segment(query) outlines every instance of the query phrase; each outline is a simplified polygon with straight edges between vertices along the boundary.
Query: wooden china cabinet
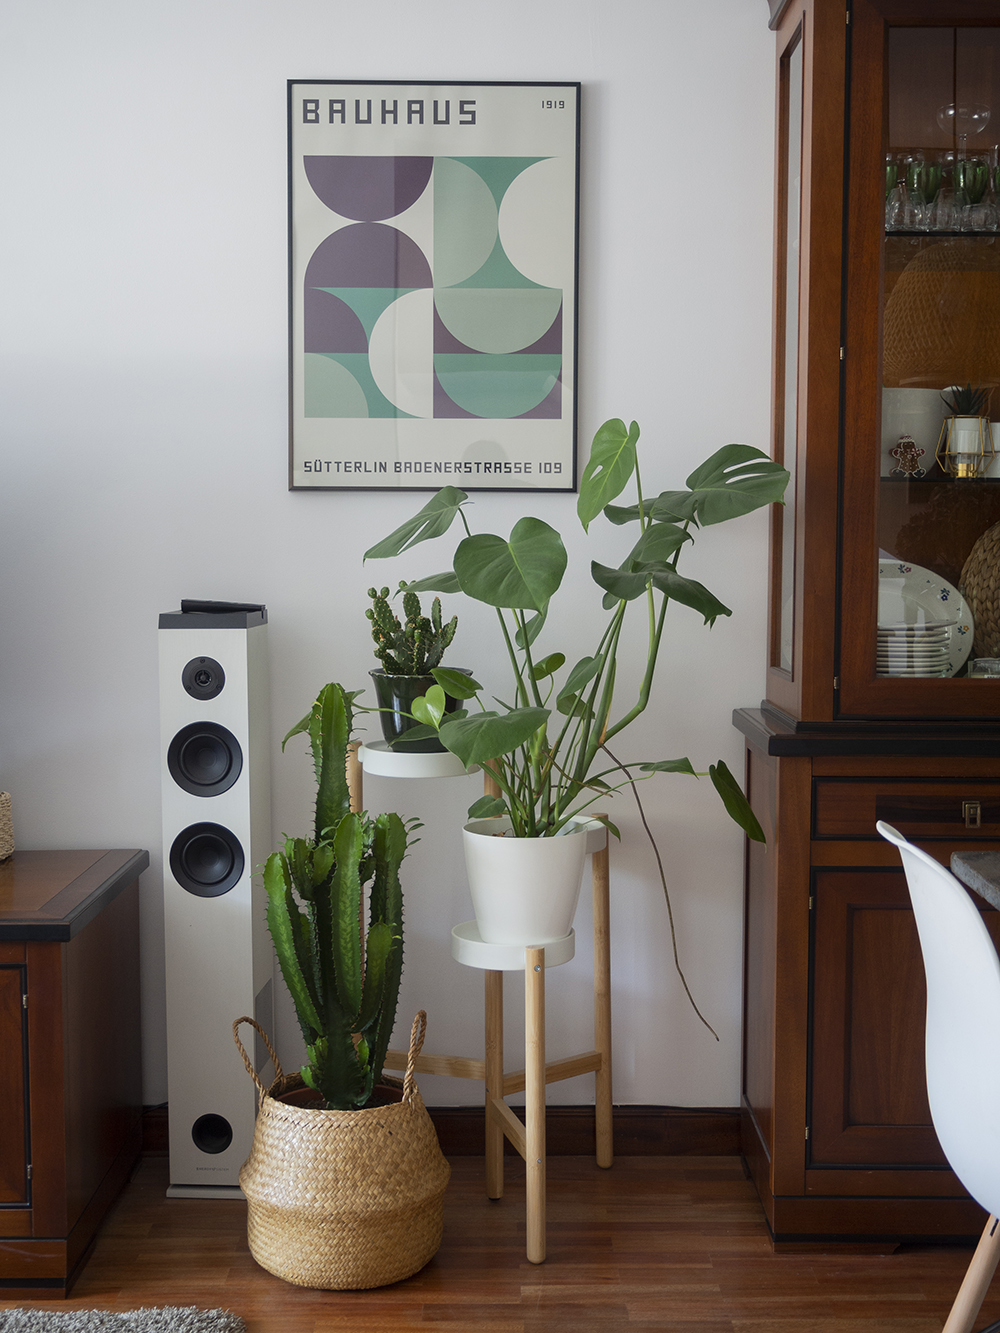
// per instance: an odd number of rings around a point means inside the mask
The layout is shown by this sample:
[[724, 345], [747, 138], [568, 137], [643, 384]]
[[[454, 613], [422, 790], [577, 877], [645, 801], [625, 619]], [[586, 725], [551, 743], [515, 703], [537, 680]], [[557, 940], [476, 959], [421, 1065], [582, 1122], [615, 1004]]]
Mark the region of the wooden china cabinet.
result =
[[[767, 695], [760, 708], [738, 710], [734, 720], [746, 738], [748, 792], [769, 841], [750, 848], [747, 866], [742, 1130], [744, 1151], [776, 1242], [893, 1244], [904, 1240], [978, 1236], [984, 1217], [946, 1165], [929, 1120], [923, 1065], [924, 984], [918, 942], [897, 854], [874, 830], [883, 818], [944, 863], [960, 847], [1000, 847], [1000, 680], [970, 675], [972, 659], [1000, 656], [1000, 633], [989, 626], [988, 593], [1000, 576], [980, 538], [1000, 520], [1000, 464], [986, 456], [946, 472], [935, 456], [946, 412], [941, 391], [965, 385], [993, 390], [992, 417], [1000, 411], [1000, 0], [770, 0], [776, 34], [778, 92], [773, 449], [792, 474], [785, 508], [776, 508], [772, 538], [771, 615]], [[1000, 940], [1000, 915], [983, 906], [985, 921]]]

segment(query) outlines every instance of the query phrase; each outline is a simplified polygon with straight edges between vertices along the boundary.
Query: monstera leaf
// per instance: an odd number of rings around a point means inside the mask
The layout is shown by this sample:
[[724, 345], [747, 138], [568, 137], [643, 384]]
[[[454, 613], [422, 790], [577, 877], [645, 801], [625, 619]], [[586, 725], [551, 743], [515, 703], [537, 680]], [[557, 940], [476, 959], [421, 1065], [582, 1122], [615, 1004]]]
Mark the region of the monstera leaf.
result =
[[454, 562], [456, 575], [463, 591], [477, 600], [496, 607], [542, 612], [559, 586], [566, 568], [567, 555], [559, 534], [543, 521], [526, 516], [516, 524], [508, 541], [489, 533], [465, 538], [457, 549]]

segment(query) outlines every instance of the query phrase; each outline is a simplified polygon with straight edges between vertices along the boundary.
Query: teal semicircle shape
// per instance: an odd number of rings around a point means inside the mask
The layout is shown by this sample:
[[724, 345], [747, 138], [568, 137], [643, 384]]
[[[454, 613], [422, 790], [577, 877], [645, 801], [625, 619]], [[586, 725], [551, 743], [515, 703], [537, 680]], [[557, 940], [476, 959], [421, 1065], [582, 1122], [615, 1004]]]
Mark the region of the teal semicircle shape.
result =
[[345, 288], [324, 287], [318, 289], [336, 296], [345, 302], [357, 316], [364, 328], [366, 336], [370, 339], [374, 325], [390, 304], [402, 296], [417, 289], [413, 288]]
[[365, 393], [355, 376], [344, 366], [325, 354], [305, 353], [303, 357], [304, 387], [304, 417], [309, 418], [367, 418], [369, 414]]
[[491, 254], [498, 238], [498, 210], [496, 202], [483, 178], [464, 164], [452, 158], [437, 158], [434, 165], [433, 182], [434, 217], [433, 268], [436, 285], [447, 286], [463, 281], [482, 267]]
[[513, 353], [530, 346], [550, 328], [561, 307], [562, 293], [560, 289], [537, 287], [533, 289], [503, 289], [493, 290], [462, 288], [435, 289], [435, 306], [441, 321], [450, 334], [462, 344], [481, 353]]
[[558, 355], [491, 355], [435, 354], [434, 368], [442, 387], [449, 398], [459, 406], [478, 417], [490, 419], [502, 419], [520, 416], [540, 404], [556, 385], [563, 359]]
[[350, 374], [360, 389], [365, 400], [367, 411], [347, 413], [325, 413], [321, 415], [337, 415], [366, 416], [372, 418], [402, 418], [413, 419], [412, 415], [398, 408], [386, 398], [376, 384], [372, 375], [367, 353], [338, 353], [322, 355]]
[[503, 196], [513, 180], [528, 167], [539, 161], [546, 160], [542, 157], [456, 157], [454, 160], [466, 165], [480, 176], [489, 188], [499, 209]]
[[472, 275], [460, 282], [453, 284], [442, 284], [470, 288], [515, 288], [526, 289], [539, 288], [540, 284], [535, 283], [514, 266], [504, 250], [501, 242], [498, 238], [486, 262]]

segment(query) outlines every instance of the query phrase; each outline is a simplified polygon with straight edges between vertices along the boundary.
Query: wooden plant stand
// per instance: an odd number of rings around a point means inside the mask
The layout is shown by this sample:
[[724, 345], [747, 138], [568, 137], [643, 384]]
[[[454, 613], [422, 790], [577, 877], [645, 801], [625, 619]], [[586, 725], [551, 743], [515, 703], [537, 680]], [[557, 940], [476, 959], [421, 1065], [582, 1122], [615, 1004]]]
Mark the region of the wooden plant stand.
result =
[[[485, 1060], [421, 1053], [416, 1062], [417, 1071], [485, 1082], [485, 1170], [487, 1198], [500, 1199], [503, 1193], [503, 1141], [507, 1137], [526, 1163], [526, 1252], [529, 1262], [542, 1263], [546, 1256], [546, 1154], [545, 1085], [592, 1072], [596, 1075], [595, 1102], [596, 1163], [604, 1169], [613, 1165], [610, 953], [609, 872], [608, 834], [605, 830], [589, 835], [592, 855], [594, 977], [594, 1050], [547, 1063], [545, 1053], [545, 970], [571, 960], [575, 950], [575, 933], [546, 947], [491, 945], [480, 940], [473, 922], [456, 927], [452, 933], [452, 954], [461, 963], [485, 971]], [[391, 754], [380, 747], [366, 746], [348, 760], [352, 810], [363, 809], [363, 767], [385, 776], [448, 776], [447, 759], [458, 765], [451, 773], [465, 772], [453, 756]], [[504, 1072], [503, 972], [523, 970], [525, 990], [525, 1069]], [[524, 1091], [526, 1120], [523, 1124], [505, 1102], [505, 1096]], [[395, 1071], [406, 1067], [407, 1052], [389, 1050], [384, 1066]], [[499, 794], [488, 773], [484, 776], [487, 794]]]

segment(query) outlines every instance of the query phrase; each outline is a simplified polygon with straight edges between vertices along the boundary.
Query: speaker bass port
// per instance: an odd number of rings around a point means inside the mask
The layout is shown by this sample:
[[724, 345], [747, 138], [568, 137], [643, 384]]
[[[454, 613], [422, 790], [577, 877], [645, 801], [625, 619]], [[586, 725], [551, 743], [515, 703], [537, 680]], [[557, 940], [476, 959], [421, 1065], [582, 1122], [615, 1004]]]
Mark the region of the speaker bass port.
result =
[[196, 1146], [203, 1152], [211, 1154], [221, 1153], [229, 1147], [233, 1138], [233, 1131], [231, 1125], [223, 1116], [211, 1113], [200, 1116], [192, 1126], [191, 1137]]
[[212, 722], [196, 722], [186, 726], [176, 733], [168, 749], [167, 760], [169, 772], [176, 783], [184, 790], [197, 796], [210, 797], [219, 795], [233, 786], [240, 776], [243, 762], [242, 750], [236, 737], [225, 727]]
[[171, 872], [180, 886], [193, 895], [208, 898], [221, 896], [234, 887], [242, 877], [245, 861], [244, 852], [238, 838], [223, 826], [212, 823], [197, 823], [189, 826], [176, 836], [170, 850], [169, 861]]

